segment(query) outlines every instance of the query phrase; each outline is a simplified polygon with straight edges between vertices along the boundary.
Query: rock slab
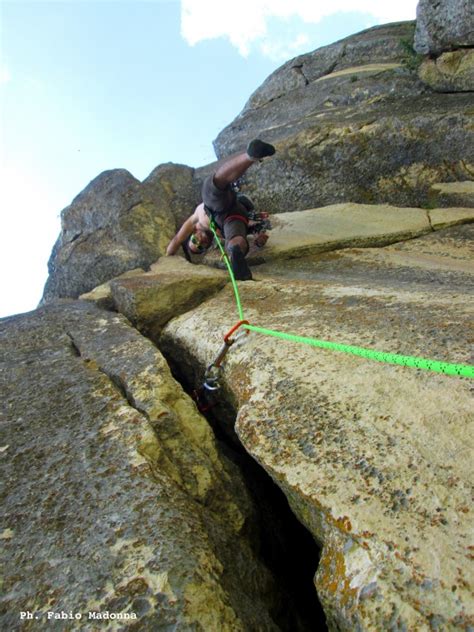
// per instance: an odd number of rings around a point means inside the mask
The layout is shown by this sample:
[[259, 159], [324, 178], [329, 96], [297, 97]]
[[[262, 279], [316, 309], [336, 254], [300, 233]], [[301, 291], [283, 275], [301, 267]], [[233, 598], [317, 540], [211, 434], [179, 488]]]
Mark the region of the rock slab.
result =
[[429, 209], [396, 207], [387, 205], [340, 204], [321, 208], [280, 214], [272, 218], [273, 229], [269, 232], [270, 238], [265, 247], [251, 254], [250, 261], [263, 262], [300, 257], [308, 254], [351, 247], [361, 247], [380, 246], [415, 238], [438, 229], [467, 222], [474, 222], [474, 208], [451, 208]]
[[[222, 396], [234, 404], [238, 413], [235, 428], [244, 446], [283, 489], [293, 510], [324, 548], [315, 581], [331, 630], [467, 630], [474, 625], [472, 553], [472, 397], [470, 380], [385, 364], [253, 334], [242, 333], [226, 359]], [[262, 266], [258, 282], [239, 284], [245, 319], [258, 326], [363, 347], [472, 365], [472, 225], [454, 227], [392, 246], [314, 255], [306, 264], [302, 260]], [[196, 358], [202, 368], [208, 365], [220, 344], [219, 331], [231, 325], [235, 299], [229, 286], [203, 306], [167, 324], [162, 339], [163, 348], [193, 376], [189, 358]]]
[[[277, 605], [272, 580], [264, 566], [254, 558], [253, 545], [244, 533], [252, 532], [252, 510], [248, 493], [234, 465], [218, 454], [214, 436], [193, 403], [171, 376], [167, 364], [155, 347], [132, 328], [123, 316], [102, 311], [87, 302], [66, 302], [0, 321], [2, 404], [2, 434], [0, 454], [3, 486], [2, 495], [3, 518], [1, 527], [3, 578], [0, 611], [1, 628], [5, 630], [71, 629], [71, 621], [48, 619], [48, 613], [71, 612], [83, 616], [74, 629], [96, 630], [98, 625], [109, 625], [108, 629], [138, 629], [278, 630], [270, 611]], [[37, 619], [20, 621], [20, 611], [32, 612]], [[106, 624], [98, 618], [113, 613]]]

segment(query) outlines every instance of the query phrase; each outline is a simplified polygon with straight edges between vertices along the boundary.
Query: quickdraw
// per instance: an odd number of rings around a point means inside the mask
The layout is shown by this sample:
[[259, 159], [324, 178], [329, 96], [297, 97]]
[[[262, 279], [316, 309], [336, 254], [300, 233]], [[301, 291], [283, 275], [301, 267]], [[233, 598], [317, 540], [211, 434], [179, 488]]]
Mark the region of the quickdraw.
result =
[[234, 343], [236, 339], [230, 337], [243, 325], [249, 325], [248, 320], [241, 320], [230, 329], [224, 337], [224, 342], [215, 359], [207, 368], [204, 377], [204, 381], [200, 389], [195, 390], [193, 396], [200, 411], [206, 412], [215, 405], [215, 402], [208, 396], [220, 388], [219, 379], [223, 368], [222, 364], [228, 351]]
[[222, 363], [228, 351], [235, 341], [231, 336], [238, 329], [244, 324], [249, 324], [248, 320], [241, 320], [229, 330], [229, 331], [224, 337], [224, 343], [219, 351], [217, 356], [213, 363], [208, 367], [205, 373], [203, 387], [210, 391], [214, 391], [220, 389], [219, 381], [219, 377], [222, 370]]

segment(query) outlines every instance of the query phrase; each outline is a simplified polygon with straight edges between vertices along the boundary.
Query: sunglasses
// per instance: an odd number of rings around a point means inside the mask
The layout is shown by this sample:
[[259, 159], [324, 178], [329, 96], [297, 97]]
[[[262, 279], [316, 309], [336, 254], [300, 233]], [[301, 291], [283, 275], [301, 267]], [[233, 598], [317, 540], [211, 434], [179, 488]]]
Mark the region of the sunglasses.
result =
[[196, 234], [193, 233], [190, 237], [190, 241], [195, 247], [199, 253], [203, 252], [207, 250], [208, 246], [203, 244], [199, 239]]

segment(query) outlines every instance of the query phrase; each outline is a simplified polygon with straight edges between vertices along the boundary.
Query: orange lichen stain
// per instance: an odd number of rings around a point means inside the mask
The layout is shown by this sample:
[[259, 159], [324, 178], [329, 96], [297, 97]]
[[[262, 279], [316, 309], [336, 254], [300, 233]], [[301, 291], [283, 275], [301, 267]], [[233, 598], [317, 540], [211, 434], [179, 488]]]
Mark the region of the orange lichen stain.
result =
[[342, 531], [347, 532], [351, 532], [352, 530], [352, 526], [350, 520], [347, 516], [342, 516], [344, 517], [339, 518], [335, 521], [335, 525]]
[[335, 594], [341, 581], [344, 581], [345, 577], [345, 561], [342, 552], [333, 550], [332, 555], [324, 555], [320, 563], [319, 580], [324, 585], [325, 589], [334, 594]]
[[366, 538], [370, 538], [374, 536], [375, 534], [372, 532], [365, 530], [361, 532], [361, 536]]
[[357, 589], [350, 589], [350, 580], [347, 576], [346, 571], [345, 559], [342, 551], [338, 549], [332, 549], [323, 555], [321, 559], [318, 574], [318, 585], [324, 590], [334, 595], [338, 595], [340, 606], [346, 606], [357, 597]]

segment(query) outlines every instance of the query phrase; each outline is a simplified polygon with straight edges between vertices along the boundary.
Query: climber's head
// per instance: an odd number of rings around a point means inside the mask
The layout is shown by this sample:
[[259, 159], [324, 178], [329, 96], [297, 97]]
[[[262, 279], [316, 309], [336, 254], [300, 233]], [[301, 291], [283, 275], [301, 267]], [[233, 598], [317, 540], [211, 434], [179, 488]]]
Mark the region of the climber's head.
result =
[[206, 252], [210, 247], [212, 245], [213, 237], [212, 233], [210, 231], [202, 229], [198, 224], [194, 229], [188, 241], [188, 250], [193, 254], [202, 254]]

